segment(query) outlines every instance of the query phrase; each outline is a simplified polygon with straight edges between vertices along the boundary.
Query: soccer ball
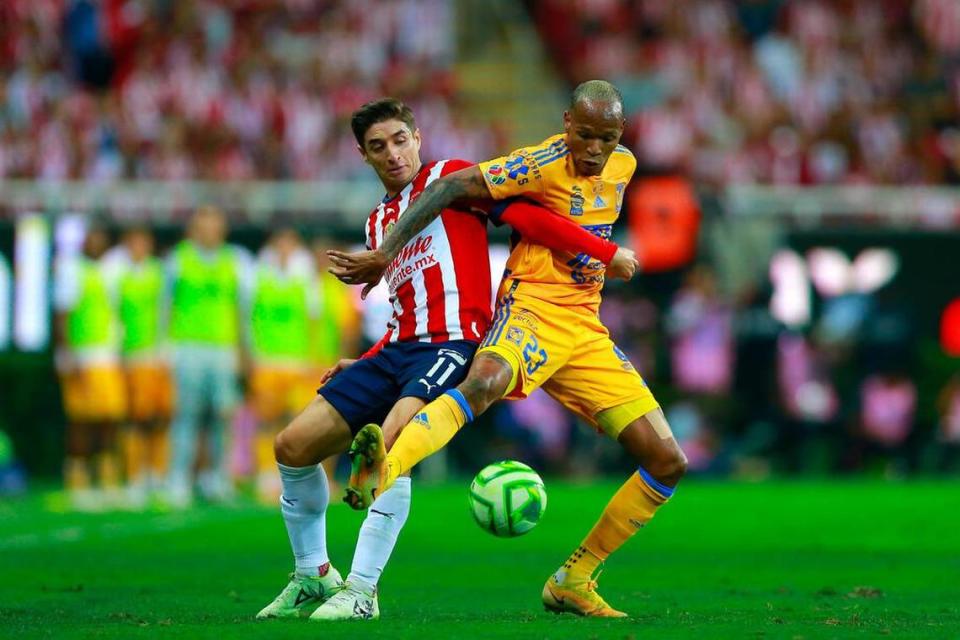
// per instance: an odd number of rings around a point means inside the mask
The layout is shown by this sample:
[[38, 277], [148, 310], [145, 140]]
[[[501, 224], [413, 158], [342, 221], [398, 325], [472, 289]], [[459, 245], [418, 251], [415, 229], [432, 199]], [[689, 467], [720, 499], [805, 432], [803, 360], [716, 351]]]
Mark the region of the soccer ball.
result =
[[525, 534], [535, 527], [546, 509], [547, 498], [543, 482], [539, 475], [527, 465], [516, 461], [502, 461], [487, 466], [478, 473], [472, 482], [469, 495], [469, 504], [474, 518], [481, 528], [499, 537], [515, 537]]

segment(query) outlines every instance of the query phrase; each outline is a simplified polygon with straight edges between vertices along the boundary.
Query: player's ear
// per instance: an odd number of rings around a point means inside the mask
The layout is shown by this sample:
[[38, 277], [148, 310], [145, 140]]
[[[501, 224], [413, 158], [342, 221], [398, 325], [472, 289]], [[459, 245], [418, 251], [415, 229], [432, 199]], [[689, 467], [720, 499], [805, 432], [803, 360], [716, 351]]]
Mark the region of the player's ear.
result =
[[358, 144], [357, 147], [356, 147], [362, 158], [365, 163], [370, 164], [370, 162], [367, 154], [364, 148]]
[[565, 110], [563, 114], [564, 131], [568, 133], [570, 129], [572, 120], [571, 115], [569, 110]]
[[413, 133], [413, 139], [416, 145], [418, 152], [422, 143], [421, 133], [418, 127]]

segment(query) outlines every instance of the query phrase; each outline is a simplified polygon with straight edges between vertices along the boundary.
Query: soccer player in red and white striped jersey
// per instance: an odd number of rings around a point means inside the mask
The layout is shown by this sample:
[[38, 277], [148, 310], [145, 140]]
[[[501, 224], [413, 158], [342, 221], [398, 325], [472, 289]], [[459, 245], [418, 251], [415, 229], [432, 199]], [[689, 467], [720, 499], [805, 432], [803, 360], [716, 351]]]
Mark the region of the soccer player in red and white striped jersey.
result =
[[[282, 483], [281, 508], [296, 561], [296, 571], [291, 581], [275, 600], [258, 614], [260, 618], [298, 616], [306, 607], [319, 605], [310, 619], [325, 620], [380, 617], [376, 585], [410, 509], [410, 479], [402, 478], [373, 502], [360, 532], [351, 572], [344, 583], [330, 563], [326, 548], [325, 518], [330, 492], [320, 461], [346, 451], [358, 430], [368, 423], [380, 423], [390, 439], [426, 404], [461, 383], [492, 316], [491, 283], [484, 202], [456, 202], [405, 244], [385, 271], [394, 311], [383, 338], [360, 359], [342, 361], [324, 376], [317, 398], [276, 438], [275, 450]], [[351, 123], [363, 159], [373, 167], [388, 193], [372, 212], [365, 227], [368, 248], [377, 249], [407, 208], [433, 180], [471, 165], [459, 159], [422, 164], [419, 154], [420, 138], [411, 110], [396, 99], [383, 99], [365, 105], [354, 114]], [[581, 252], [609, 264], [608, 274], [630, 277], [637, 266], [632, 252], [594, 235], [574, 223], [529, 202], [500, 203], [490, 216], [509, 225], [528, 240], [554, 249]], [[335, 266], [344, 254], [328, 252]]]

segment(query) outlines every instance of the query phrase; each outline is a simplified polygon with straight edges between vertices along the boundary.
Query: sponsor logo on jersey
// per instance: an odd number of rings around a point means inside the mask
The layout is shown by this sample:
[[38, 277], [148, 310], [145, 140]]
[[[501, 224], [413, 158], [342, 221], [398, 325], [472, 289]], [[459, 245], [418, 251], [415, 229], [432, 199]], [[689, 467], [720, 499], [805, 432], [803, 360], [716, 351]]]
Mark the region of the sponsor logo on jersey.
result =
[[436, 255], [431, 251], [433, 236], [419, 236], [406, 244], [386, 270], [386, 276], [389, 280], [391, 287], [395, 289], [401, 283], [416, 272], [438, 263]]
[[520, 175], [525, 175], [529, 172], [529, 168], [526, 164], [524, 158], [518, 156], [513, 158], [512, 158], [506, 162], [505, 167], [508, 172], [508, 176], [510, 179], [517, 180]]
[[596, 195], [594, 201], [593, 206], [598, 209], [606, 207], [606, 203], [600, 195]]
[[499, 164], [489, 165], [486, 172], [489, 182], [495, 185], [502, 185], [506, 180], [506, 176], [504, 175], [503, 168]]
[[570, 198], [570, 205], [569, 214], [572, 216], [582, 216], [584, 212], [583, 208], [585, 201], [581, 188], [578, 186], [574, 186]]

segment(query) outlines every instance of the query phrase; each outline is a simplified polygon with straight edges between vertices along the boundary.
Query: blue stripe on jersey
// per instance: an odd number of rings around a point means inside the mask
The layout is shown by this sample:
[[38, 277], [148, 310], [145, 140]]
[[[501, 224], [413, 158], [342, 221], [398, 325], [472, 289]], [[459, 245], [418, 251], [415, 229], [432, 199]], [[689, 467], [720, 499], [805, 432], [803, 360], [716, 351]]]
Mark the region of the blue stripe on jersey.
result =
[[468, 422], [472, 421], [474, 418], [472, 411], [469, 404], [463, 395], [458, 389], [454, 388], [446, 392], [446, 395], [448, 395], [454, 399], [460, 407], [464, 413]]
[[511, 308], [513, 300], [512, 296], [508, 296], [504, 299], [504, 303], [502, 306], [504, 313], [501, 321], [498, 326], [495, 334], [491, 338], [490, 343], [493, 344], [497, 343], [502, 335], [504, 330], [510, 319]]
[[559, 154], [553, 156], [547, 159], [542, 161], [538, 161], [539, 166], [542, 167], [566, 156], [569, 155], [569, 149]]
[[674, 489], [663, 484], [658, 481], [641, 466], [638, 466], [638, 473], [646, 484], [652, 489], [661, 495], [666, 499], [670, 498], [674, 494]]
[[506, 306], [502, 305], [497, 307], [497, 310], [492, 323], [484, 339], [481, 344], [481, 347], [488, 346], [496, 334], [502, 323], [506, 321], [507, 311]]

